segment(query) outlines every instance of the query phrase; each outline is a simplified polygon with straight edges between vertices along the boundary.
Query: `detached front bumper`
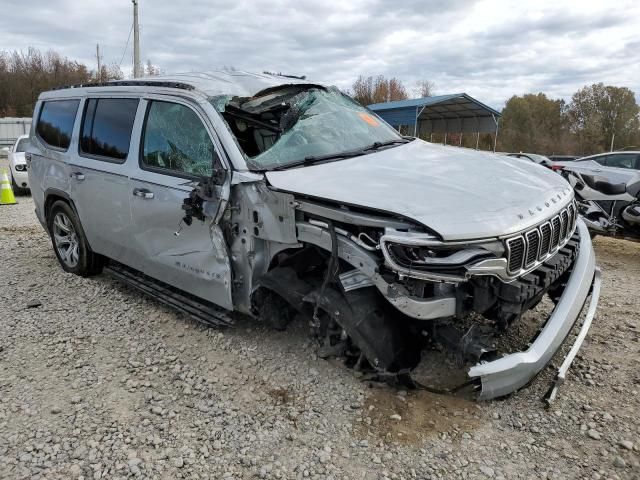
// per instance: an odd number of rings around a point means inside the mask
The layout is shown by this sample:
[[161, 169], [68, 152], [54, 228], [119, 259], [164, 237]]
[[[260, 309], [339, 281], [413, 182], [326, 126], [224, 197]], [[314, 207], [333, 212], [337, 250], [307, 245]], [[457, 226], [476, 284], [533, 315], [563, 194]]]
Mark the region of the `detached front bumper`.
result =
[[507, 355], [494, 361], [479, 364], [471, 368], [468, 373], [469, 377], [481, 380], [481, 390], [479, 398], [484, 400], [500, 397], [516, 391], [527, 384], [546, 366], [565, 340], [578, 318], [591, 292], [591, 298], [588, 312], [574, 345], [558, 373], [556, 381], [561, 382], [583, 340], [595, 314], [600, 290], [600, 277], [595, 260], [595, 255], [587, 227], [580, 218], [577, 223], [580, 239], [579, 252], [563, 294], [543, 329], [527, 350]]

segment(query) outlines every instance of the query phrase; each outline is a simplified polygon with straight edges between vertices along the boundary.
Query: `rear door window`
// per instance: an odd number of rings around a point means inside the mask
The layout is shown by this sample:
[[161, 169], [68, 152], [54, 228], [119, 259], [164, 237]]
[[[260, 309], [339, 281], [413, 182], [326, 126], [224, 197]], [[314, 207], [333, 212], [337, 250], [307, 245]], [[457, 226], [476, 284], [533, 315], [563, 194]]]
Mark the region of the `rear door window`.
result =
[[113, 98], [94, 99], [87, 99], [85, 107], [81, 132], [80, 145], [80, 150], [83, 154], [100, 157], [106, 160], [124, 161], [128, 156], [133, 126], [139, 101], [138, 99]]
[[208, 176], [212, 174], [215, 153], [213, 143], [205, 126], [194, 110], [182, 104], [162, 101], [151, 101], [148, 108], [143, 133], [141, 165], [143, 169], [150, 170], [177, 176], [193, 177]]
[[607, 161], [606, 159], [605, 165], [609, 167], [624, 168], [630, 169], [634, 168], [636, 161], [636, 154], [612, 154], [607, 156]]
[[58, 149], [67, 150], [70, 144], [75, 119], [80, 100], [76, 99], [66, 100], [45, 101], [42, 106], [36, 129], [38, 136], [48, 145]]

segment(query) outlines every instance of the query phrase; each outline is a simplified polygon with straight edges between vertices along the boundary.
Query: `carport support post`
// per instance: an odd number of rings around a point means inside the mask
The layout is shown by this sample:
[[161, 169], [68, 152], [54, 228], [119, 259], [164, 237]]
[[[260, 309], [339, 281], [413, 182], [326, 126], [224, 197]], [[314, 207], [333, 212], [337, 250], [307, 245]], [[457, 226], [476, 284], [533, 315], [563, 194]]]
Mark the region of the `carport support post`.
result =
[[422, 107], [419, 111], [419, 106], [416, 106], [416, 112], [414, 128], [414, 137], [418, 137], [418, 126], [419, 118], [422, 113], [426, 107], [427, 106], [422, 106]]
[[494, 120], [496, 126], [495, 131], [494, 144], [493, 148], [493, 152], [495, 153], [497, 145], [497, 137], [499, 129], [499, 120], [497, 120], [495, 116], [492, 113], [492, 116]]
[[477, 137], [476, 140], [476, 145], [475, 149], [478, 150], [479, 148], [479, 135], [480, 131], [476, 132]]
[[462, 144], [462, 138], [463, 134], [464, 133], [460, 132], [459, 145], [461, 148]]

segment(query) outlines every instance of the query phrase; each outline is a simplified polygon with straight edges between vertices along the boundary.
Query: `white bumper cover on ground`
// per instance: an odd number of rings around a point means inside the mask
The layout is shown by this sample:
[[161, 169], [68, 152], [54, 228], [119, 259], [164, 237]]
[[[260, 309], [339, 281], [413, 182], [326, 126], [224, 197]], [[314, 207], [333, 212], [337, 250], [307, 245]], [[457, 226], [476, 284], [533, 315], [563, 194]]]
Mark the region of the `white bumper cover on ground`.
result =
[[544, 368], [563, 343], [579, 316], [594, 284], [590, 306], [582, 328], [567, 360], [564, 364], [563, 377], [585, 336], [596, 310], [599, 293], [600, 276], [596, 274], [595, 255], [588, 230], [583, 221], [579, 218], [577, 226], [580, 237], [580, 249], [563, 294], [543, 329], [526, 351], [510, 354], [494, 361], [479, 364], [471, 368], [468, 373], [470, 377], [481, 379], [482, 388], [479, 399], [490, 399], [503, 396], [513, 392], [524, 386]]

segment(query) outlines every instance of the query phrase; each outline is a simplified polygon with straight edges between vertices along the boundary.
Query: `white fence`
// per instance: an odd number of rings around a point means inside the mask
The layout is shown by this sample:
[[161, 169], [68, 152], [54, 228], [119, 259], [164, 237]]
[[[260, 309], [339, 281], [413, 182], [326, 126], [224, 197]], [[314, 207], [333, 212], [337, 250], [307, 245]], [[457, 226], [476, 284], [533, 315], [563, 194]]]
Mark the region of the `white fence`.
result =
[[0, 118], [0, 147], [12, 145], [19, 136], [29, 133], [32, 119], [27, 117], [22, 118], [12, 117], [7, 117], [3, 118]]

